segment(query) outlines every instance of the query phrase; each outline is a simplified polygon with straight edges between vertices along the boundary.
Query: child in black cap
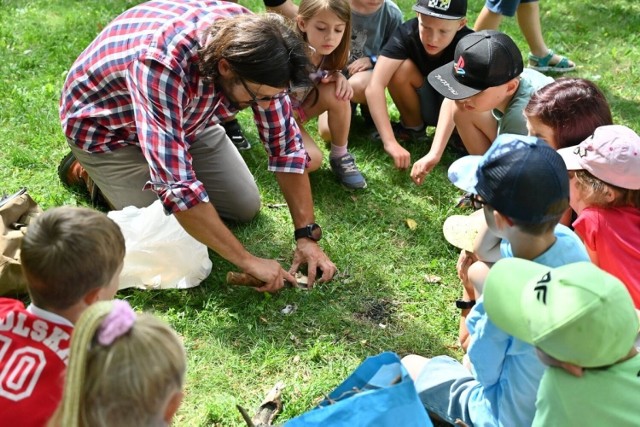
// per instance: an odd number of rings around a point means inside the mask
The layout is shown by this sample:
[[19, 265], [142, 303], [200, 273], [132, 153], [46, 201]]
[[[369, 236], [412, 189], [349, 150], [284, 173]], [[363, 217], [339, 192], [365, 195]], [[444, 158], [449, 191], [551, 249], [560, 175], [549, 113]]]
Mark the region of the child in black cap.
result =
[[[498, 31], [487, 30], [465, 36], [457, 45], [453, 61], [431, 72], [428, 77], [429, 83], [442, 95], [446, 98], [442, 105], [443, 114], [450, 114], [460, 137], [469, 154], [480, 155], [484, 153], [499, 134], [508, 133], [523, 135], [529, 134], [523, 112], [533, 92], [554, 80], [532, 69], [523, 70], [523, 61], [519, 49], [510, 37]], [[444, 128], [437, 130], [429, 153], [414, 164], [411, 174], [413, 180], [419, 185], [424, 178], [439, 161], [451, 131]]]
[[[449, 128], [449, 135], [453, 127], [453, 120], [448, 118], [449, 123], [444, 125], [439, 115], [441, 105], [444, 98], [429, 85], [426, 78], [429, 72], [451, 61], [457, 44], [464, 36], [473, 32], [466, 25], [467, 0], [418, 0], [412, 9], [417, 13], [417, 17], [404, 23], [395, 31], [378, 56], [371, 78], [365, 92], [370, 113], [385, 150], [393, 160], [396, 168], [407, 169], [411, 164], [410, 154], [399, 142], [426, 140], [426, 126], [435, 126]], [[390, 123], [385, 92], [387, 88], [400, 114], [400, 123]]]

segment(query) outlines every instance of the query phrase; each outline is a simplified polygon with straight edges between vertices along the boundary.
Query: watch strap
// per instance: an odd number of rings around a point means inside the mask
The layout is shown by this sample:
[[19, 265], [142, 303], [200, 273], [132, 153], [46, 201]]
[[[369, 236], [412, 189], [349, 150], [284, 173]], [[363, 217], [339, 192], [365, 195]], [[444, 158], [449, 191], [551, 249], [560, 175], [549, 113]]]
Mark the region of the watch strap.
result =
[[460, 300], [456, 300], [455, 304], [457, 308], [463, 310], [467, 309], [471, 309], [474, 305], [475, 307], [476, 301], [474, 300], [462, 300], [458, 299]]

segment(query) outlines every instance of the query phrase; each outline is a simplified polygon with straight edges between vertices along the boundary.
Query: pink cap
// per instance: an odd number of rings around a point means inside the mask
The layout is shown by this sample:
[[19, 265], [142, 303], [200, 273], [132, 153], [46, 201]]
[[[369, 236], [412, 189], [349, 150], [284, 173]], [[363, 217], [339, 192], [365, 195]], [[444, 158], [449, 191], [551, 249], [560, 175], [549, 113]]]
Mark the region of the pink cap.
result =
[[583, 141], [579, 145], [558, 150], [564, 161], [568, 170], [586, 170], [598, 179], [621, 188], [636, 190], [640, 189], [640, 136], [626, 126], [616, 125], [609, 125], [597, 128], [592, 135]]

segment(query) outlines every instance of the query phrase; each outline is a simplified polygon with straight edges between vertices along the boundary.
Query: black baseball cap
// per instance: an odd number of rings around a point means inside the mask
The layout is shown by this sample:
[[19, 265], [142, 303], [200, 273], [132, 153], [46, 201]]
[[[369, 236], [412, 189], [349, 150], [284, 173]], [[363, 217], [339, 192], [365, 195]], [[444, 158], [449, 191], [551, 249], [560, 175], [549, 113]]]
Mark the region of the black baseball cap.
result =
[[453, 184], [465, 191], [480, 195], [485, 202], [504, 215], [528, 224], [539, 224], [558, 217], [554, 212], [549, 213], [551, 206], [562, 200], [569, 200], [569, 178], [561, 156], [543, 140], [535, 137], [510, 134], [500, 134], [483, 156], [475, 155], [466, 156], [455, 161], [448, 170], [448, 177]]
[[464, 18], [467, 12], [467, 0], [417, 0], [417, 3], [411, 8], [416, 12], [425, 15], [431, 16], [442, 19], [451, 20], [456, 20]]
[[432, 71], [428, 76], [429, 83], [444, 97], [455, 100], [468, 98], [490, 87], [499, 86], [520, 75], [523, 70], [523, 62], [521, 52], [511, 38], [505, 34], [495, 30], [485, 30], [467, 35], [459, 41], [456, 47], [453, 61]]

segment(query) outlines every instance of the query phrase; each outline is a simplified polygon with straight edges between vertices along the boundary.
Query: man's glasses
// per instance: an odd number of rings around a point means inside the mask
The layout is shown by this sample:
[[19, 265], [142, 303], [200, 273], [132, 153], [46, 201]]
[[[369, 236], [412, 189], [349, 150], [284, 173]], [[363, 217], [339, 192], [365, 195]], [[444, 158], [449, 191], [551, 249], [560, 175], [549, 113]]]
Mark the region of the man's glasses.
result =
[[250, 103], [255, 104], [262, 102], [271, 102], [272, 100], [279, 99], [283, 98], [289, 94], [289, 89], [286, 89], [283, 91], [271, 96], [258, 97], [257, 94], [252, 91], [248, 86], [243, 78], [239, 78], [240, 81], [244, 88], [251, 97]]

